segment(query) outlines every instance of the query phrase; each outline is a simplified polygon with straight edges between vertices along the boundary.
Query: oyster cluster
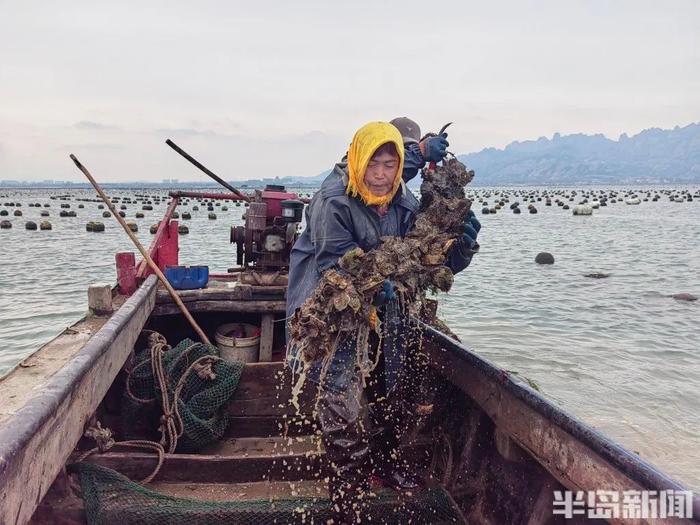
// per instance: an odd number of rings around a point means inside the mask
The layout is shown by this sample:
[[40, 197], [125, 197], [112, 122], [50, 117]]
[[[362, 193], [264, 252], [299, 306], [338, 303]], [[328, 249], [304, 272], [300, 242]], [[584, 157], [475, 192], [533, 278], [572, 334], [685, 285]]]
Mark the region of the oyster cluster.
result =
[[405, 238], [385, 237], [377, 248], [365, 253], [361, 248], [353, 249], [340, 258], [337, 269], [330, 269], [324, 273], [317, 288], [296, 312], [289, 326], [290, 345], [296, 345], [303, 361], [308, 363], [332, 354], [335, 342], [343, 332], [364, 331], [378, 328], [372, 301], [386, 278], [391, 280], [403, 306], [410, 306], [425, 297], [426, 291], [449, 291], [453, 282], [453, 273], [444, 265], [450, 249], [463, 232], [463, 222], [471, 207], [471, 201], [465, 198], [464, 188], [473, 178], [475, 172], [469, 171], [457, 158], [449, 158], [434, 169], [426, 168], [422, 171], [421, 205], [414, 227]]

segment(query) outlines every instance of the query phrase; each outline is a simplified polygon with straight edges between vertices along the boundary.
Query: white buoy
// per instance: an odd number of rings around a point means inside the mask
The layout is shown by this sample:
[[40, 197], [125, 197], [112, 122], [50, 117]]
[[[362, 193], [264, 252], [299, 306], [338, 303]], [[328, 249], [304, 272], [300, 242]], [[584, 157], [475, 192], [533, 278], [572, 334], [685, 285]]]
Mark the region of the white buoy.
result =
[[592, 215], [593, 211], [593, 209], [590, 205], [584, 204], [578, 204], [580, 205], [576, 205], [573, 209], [573, 215]]
[[625, 203], [629, 205], [638, 205], [642, 202], [641, 201], [638, 197], [632, 197], [634, 198], [629, 198], [625, 200]]

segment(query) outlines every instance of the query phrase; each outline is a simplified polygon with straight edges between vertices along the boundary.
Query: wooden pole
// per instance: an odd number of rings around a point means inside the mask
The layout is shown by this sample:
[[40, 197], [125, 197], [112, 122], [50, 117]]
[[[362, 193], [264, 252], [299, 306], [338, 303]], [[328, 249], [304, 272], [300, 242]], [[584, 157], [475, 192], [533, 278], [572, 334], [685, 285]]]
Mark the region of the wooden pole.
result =
[[214, 180], [245, 201], [250, 201], [250, 197], [244, 194], [219, 177], [182, 149], [169, 139], [167, 139], [165, 143], [186, 159]]
[[85, 175], [114, 216], [142, 255], [144, 259], [151, 268], [168, 291], [176, 304], [197, 334], [202, 342], [206, 344], [212, 344], [204, 332], [193, 318], [177, 293], [170, 284], [167, 279], [140, 242], [129, 228], [125, 221], [119, 214], [115, 207], [89, 172], [72, 153], [70, 157], [81, 172]]

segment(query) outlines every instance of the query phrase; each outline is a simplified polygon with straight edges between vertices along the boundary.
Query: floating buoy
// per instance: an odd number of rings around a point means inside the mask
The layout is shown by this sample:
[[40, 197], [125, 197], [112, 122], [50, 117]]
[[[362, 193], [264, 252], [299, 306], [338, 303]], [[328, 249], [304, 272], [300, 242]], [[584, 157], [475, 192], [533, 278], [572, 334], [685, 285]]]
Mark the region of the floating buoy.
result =
[[180, 216], [179, 212], [175, 211], [174, 211], [171, 218], [176, 219], [180, 218]]
[[0, 221], [0, 229], [8, 229], [12, 228], [12, 222], [8, 220], [2, 220], [4, 221]]
[[625, 203], [629, 205], [637, 205], [641, 203], [641, 201], [638, 197], [634, 197], [625, 200]]
[[520, 208], [516, 206], [517, 207], [512, 208], [513, 213], [515, 214], [519, 214], [521, 213], [521, 209]]
[[153, 206], [151, 205], [143, 205], [142, 208], [142, 210], [144, 210], [148, 211], [153, 210]]
[[216, 214], [214, 213], [209, 213], [208, 215], [208, 219], [212, 220], [216, 220], [217, 218]]
[[136, 222], [130, 221], [126, 223], [128, 224], [127, 225], [131, 232], [138, 232], [138, 226]]
[[50, 222], [48, 221], [42, 221], [39, 226], [40, 230], [44, 230], [44, 231], [48, 230], [52, 230], [52, 226]]
[[25, 228], [28, 230], [37, 230], [37, 225], [36, 223], [32, 221], [28, 221], [27, 223], [26, 221]]
[[535, 262], [538, 264], [554, 264], [554, 258], [552, 254], [548, 252], [539, 252], [535, 258]]
[[178, 233], [183, 235], [189, 233], [189, 228], [185, 225], [179, 225], [178, 228]]
[[671, 296], [673, 298], [680, 301], [686, 301], [690, 302], [698, 300], [698, 297], [688, 293], [678, 293], [680, 294], [675, 294]]
[[573, 211], [573, 215], [592, 215], [593, 211], [592, 207], [590, 205], [584, 204], [579, 204], [574, 207]]
[[151, 234], [156, 234], [159, 226], [159, 223], [155, 223], [150, 226], [149, 230]]
[[79, 204], [78, 207], [80, 209], [84, 209], [85, 206], [83, 204]]
[[10, 213], [6, 210], [0, 210], [0, 216], [8, 216], [9, 214]]
[[111, 213], [109, 211], [105, 211], [102, 213], [102, 217], [104, 218], [108, 218], [111, 217]]
[[195, 211], [199, 211], [199, 207], [195, 205], [196, 206], [193, 206], [192, 210]]
[[91, 221], [87, 223], [86, 227], [86, 231], [91, 232], [103, 232], [105, 229], [105, 225], [101, 222]]
[[104, 209], [104, 205], [102, 204], [100, 204], [96, 207], [99, 209]]
[[144, 214], [141, 212], [137, 212], [135, 215], [136, 218], [144, 218]]
[[188, 212], [183, 212], [182, 217], [183, 220], [190, 220], [191, 218], [191, 214]]
[[50, 215], [48, 211], [44, 210], [43, 209], [40, 213], [40, 216], [44, 217], [48, 217]]
[[222, 206], [221, 209], [223, 211], [228, 211], [228, 207], [226, 206]]
[[119, 212], [118, 210], [118, 215], [123, 218], [127, 217], [125, 212], [120, 210]]
[[13, 215], [17, 217], [22, 216], [22, 211], [20, 210], [15, 210], [13, 213]]

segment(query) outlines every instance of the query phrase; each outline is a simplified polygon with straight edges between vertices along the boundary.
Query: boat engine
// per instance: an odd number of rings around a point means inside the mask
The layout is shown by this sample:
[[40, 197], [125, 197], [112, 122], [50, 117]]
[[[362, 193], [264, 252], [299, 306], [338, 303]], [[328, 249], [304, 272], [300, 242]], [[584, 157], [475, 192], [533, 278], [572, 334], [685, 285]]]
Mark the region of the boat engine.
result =
[[279, 271], [288, 269], [291, 249], [298, 235], [298, 227], [302, 220], [304, 204], [296, 193], [287, 192], [282, 185], [267, 185], [263, 191], [256, 190], [246, 213], [244, 226], [231, 226], [230, 242], [236, 245], [236, 264], [247, 269], [251, 267], [258, 271]]

